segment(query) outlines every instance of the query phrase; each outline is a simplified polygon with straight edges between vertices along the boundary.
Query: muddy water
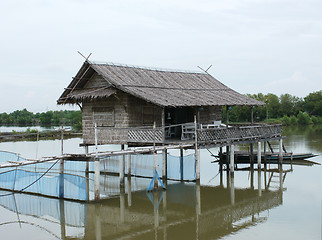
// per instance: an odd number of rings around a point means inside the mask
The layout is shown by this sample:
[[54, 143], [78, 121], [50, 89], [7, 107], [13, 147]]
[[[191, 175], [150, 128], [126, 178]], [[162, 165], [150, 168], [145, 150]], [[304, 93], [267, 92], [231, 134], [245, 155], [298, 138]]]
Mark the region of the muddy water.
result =
[[[309, 166], [287, 165], [280, 167], [276, 165], [268, 165], [266, 169], [250, 171], [242, 167], [249, 167], [245, 165], [239, 166], [240, 170], [232, 176], [224, 172], [219, 173], [219, 168], [207, 150], [201, 150], [201, 184], [190, 183], [168, 182], [167, 190], [154, 193], [149, 193], [142, 191], [131, 192], [126, 189], [120, 195], [95, 204], [87, 204], [22, 194], [17, 194], [0, 198], [0, 233], [1, 239], [157, 239], [321, 239], [322, 193], [322, 169], [320, 165]], [[284, 141], [287, 150], [300, 153], [307, 152], [322, 154], [322, 128], [290, 128], [284, 129], [284, 133], [287, 137]], [[60, 141], [42, 141], [38, 143], [32, 142], [0, 143], [0, 150], [4, 150], [18, 152], [27, 157], [58, 155], [60, 150]], [[84, 152], [78, 146], [82, 139], [72, 139], [65, 141], [65, 152]], [[140, 184], [149, 184], [149, 179], [140, 179]], [[321, 155], [311, 160], [321, 163], [322, 159]], [[218, 149], [214, 148], [210, 152], [217, 153]], [[137, 179], [132, 178], [131, 184], [135, 183]], [[172, 154], [178, 154], [174, 150]], [[192, 153], [188, 151], [184, 154]]]

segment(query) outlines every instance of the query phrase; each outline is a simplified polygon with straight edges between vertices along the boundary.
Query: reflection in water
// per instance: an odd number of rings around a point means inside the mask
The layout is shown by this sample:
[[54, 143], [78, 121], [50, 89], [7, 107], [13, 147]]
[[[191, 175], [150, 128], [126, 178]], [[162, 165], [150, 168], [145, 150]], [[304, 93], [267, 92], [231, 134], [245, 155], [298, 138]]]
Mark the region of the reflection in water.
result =
[[[233, 173], [220, 171], [220, 184], [216, 186], [201, 186], [197, 183], [185, 183], [177, 182], [168, 183], [166, 191], [160, 191], [149, 193], [142, 191], [131, 192], [131, 179], [127, 179], [127, 189], [120, 192], [120, 196], [104, 200], [99, 203], [82, 203], [66, 201], [22, 194], [11, 195], [0, 198], [0, 205], [23, 216], [32, 216], [38, 219], [42, 219], [46, 222], [60, 224], [60, 233], [55, 233], [63, 239], [69, 239], [73, 237], [79, 239], [113, 239], [117, 238], [130, 239], [217, 239], [265, 221], [268, 217], [265, 211], [282, 204], [283, 182], [287, 172], [281, 166], [277, 169], [250, 170], [249, 187], [245, 188], [235, 188], [235, 177]], [[254, 171], [258, 177], [257, 190], [254, 186]], [[77, 228], [76, 235], [70, 231], [70, 227]], [[226, 173], [226, 183], [222, 180]], [[50, 232], [58, 229], [57, 228], [49, 229]], [[262, 186], [262, 178], [264, 178], [264, 186]], [[277, 177], [278, 181], [273, 180]]]

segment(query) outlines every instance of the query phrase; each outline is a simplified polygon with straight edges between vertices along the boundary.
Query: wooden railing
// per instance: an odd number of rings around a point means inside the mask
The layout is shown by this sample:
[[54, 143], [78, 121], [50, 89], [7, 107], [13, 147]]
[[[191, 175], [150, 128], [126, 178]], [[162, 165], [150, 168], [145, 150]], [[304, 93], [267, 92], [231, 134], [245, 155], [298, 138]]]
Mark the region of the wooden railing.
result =
[[271, 138], [280, 137], [282, 133], [282, 125], [255, 125], [253, 126], [246, 126], [223, 128], [201, 129], [197, 130], [198, 139], [198, 143], [206, 143], [226, 141], [240, 141]]
[[[208, 144], [216, 142], [240, 141], [273, 138], [280, 137], [282, 133], [282, 125], [247, 125], [239, 126], [231, 126], [227, 128], [223, 127], [217, 128], [209, 128], [197, 129], [198, 143], [204, 144]], [[128, 142], [131, 143], [165, 143], [165, 129], [159, 127], [154, 129], [151, 127], [149, 128], [131, 128], [127, 130]], [[193, 140], [195, 136], [193, 134], [190, 140]], [[167, 141], [171, 141], [171, 139], [167, 138]], [[176, 141], [181, 141], [177, 139]]]
[[128, 142], [141, 143], [164, 143], [164, 129], [162, 128], [154, 128], [156, 129], [150, 128], [151, 129], [143, 128], [133, 128], [128, 130]]

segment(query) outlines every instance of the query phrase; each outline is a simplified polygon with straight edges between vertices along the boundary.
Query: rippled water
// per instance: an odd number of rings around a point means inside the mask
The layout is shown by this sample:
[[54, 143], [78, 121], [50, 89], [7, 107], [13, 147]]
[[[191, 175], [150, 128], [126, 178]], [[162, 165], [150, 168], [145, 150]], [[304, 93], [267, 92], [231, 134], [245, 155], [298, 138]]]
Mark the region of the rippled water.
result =
[[[168, 183], [167, 190], [154, 193], [148, 193], [144, 191], [129, 192], [127, 189], [119, 196], [94, 204], [79, 203], [23, 194], [17, 194], [0, 198], [0, 239], [160, 239], [321, 239], [322, 195], [322, 178], [321, 165], [308, 166], [284, 165], [280, 168], [276, 165], [269, 165], [266, 169], [251, 171], [236, 171], [233, 177], [225, 172], [220, 173], [217, 163], [211, 163], [214, 159], [207, 150], [201, 150], [201, 184], [174, 182]], [[321, 155], [311, 160], [322, 163], [322, 126], [314, 128], [310, 127], [300, 128], [286, 128], [282, 131], [287, 137], [284, 141], [287, 150], [295, 153], [310, 152]], [[60, 154], [60, 140], [54, 141], [26, 142], [16, 142], [0, 143], [0, 150], [19, 152], [23, 156], [33, 158], [37, 156], [51, 156]], [[82, 153], [84, 149], [77, 147], [82, 139], [76, 138], [65, 141], [64, 151], [72, 153]], [[150, 179], [138, 179], [142, 185], [149, 184]], [[210, 152], [217, 153], [218, 149], [214, 148]], [[178, 155], [178, 151], [171, 151], [173, 155]], [[130, 184], [134, 184], [137, 179], [133, 178]], [[242, 164], [239, 168], [248, 167]], [[119, 145], [112, 148], [118, 149]], [[190, 154], [191, 150], [184, 153]]]

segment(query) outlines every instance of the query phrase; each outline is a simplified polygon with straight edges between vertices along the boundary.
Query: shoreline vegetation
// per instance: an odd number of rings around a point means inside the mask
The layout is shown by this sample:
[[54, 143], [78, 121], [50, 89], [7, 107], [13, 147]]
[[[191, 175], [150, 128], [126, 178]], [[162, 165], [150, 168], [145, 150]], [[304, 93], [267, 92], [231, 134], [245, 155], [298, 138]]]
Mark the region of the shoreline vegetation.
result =
[[[281, 124], [289, 126], [290, 125], [299, 125], [322, 124], [322, 90], [320, 90], [309, 94], [305, 97], [301, 98], [287, 94], [283, 94], [279, 96], [270, 93], [265, 95], [261, 93], [255, 94], [247, 94], [247, 96], [256, 99], [265, 103], [265, 106], [254, 107], [253, 111], [254, 115], [254, 122], [256, 123]], [[68, 110], [54, 111], [50, 111], [39, 113], [34, 113], [30, 112], [26, 109], [21, 110], [17, 110], [11, 113], [0, 113], [0, 126], [15, 126], [30, 127], [24, 132], [36, 134], [39, 130], [29, 129], [33, 126], [71, 126], [73, 131], [77, 132], [81, 132], [82, 128], [82, 114], [80, 110], [76, 111]], [[229, 115], [229, 122], [236, 123], [250, 123], [251, 107], [247, 106], [232, 106], [228, 107]], [[223, 106], [222, 117], [222, 122], [226, 121], [226, 108]]]
[[[322, 124], [322, 90], [308, 94], [305, 98], [301, 98], [287, 94], [283, 94], [279, 96], [270, 93], [265, 95], [261, 93], [257, 94], [246, 94], [250, 97], [263, 102], [267, 105], [254, 107], [253, 111], [254, 115], [254, 123], [282, 124], [287, 126], [294, 125], [294, 126], [299, 125]], [[229, 112], [229, 122], [240, 123], [250, 122], [251, 111], [251, 107], [241, 106], [233, 106], [228, 108]], [[222, 117], [223, 121], [226, 121], [226, 110], [224, 107]]]

